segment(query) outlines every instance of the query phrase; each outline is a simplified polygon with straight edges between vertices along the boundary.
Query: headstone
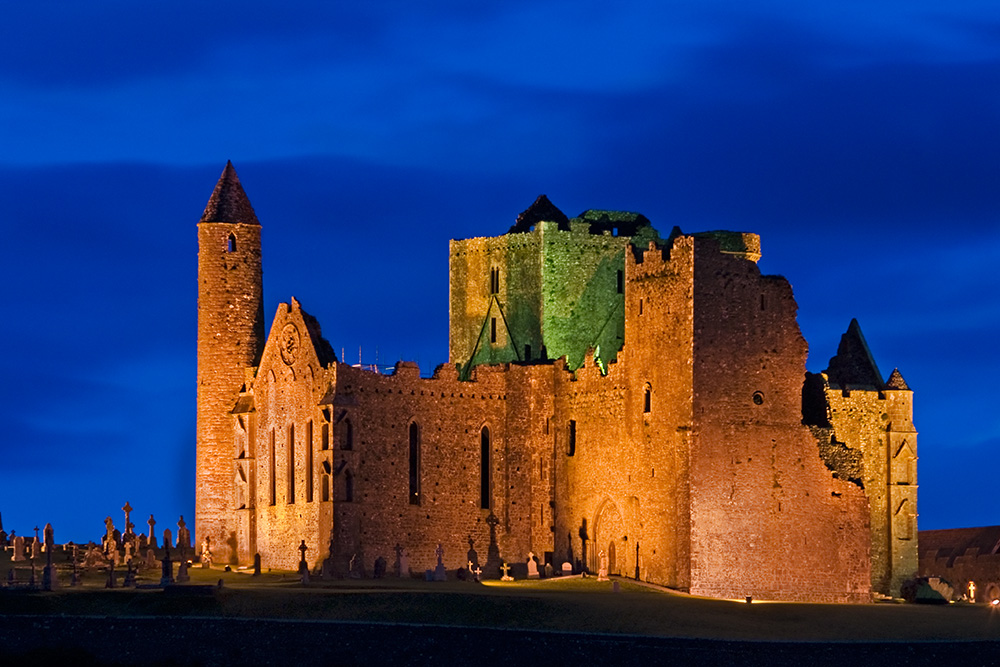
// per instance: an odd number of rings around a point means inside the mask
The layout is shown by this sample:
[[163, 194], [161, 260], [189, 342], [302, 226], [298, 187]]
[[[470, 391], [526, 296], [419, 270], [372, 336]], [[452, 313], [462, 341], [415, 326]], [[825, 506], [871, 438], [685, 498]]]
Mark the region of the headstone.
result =
[[36, 525], [35, 529], [35, 537], [31, 547], [31, 556], [32, 560], [41, 557], [41, 542], [38, 533], [39, 529]]
[[112, 518], [109, 516], [105, 518], [106, 533], [102, 541], [105, 553], [110, 553], [114, 539], [114, 534], [115, 530]]
[[190, 581], [190, 577], [188, 573], [188, 561], [182, 558], [179, 562], [177, 575], [176, 576], [176, 583], [185, 583]]
[[128, 560], [127, 566], [127, 570], [125, 578], [123, 582], [123, 587], [129, 588], [135, 586], [135, 573], [132, 566], [132, 562]]
[[471, 573], [475, 568], [479, 566], [478, 555], [474, 547], [474, 539], [470, 536], [468, 538], [469, 550], [467, 553], [467, 560], [470, 564], [468, 568]]
[[[616, 580], [612, 582], [612, 590], [615, 594], [616, 593], [620, 592], [620, 582]], [[748, 603], [750, 601], [749, 596], [747, 599]]]
[[446, 581], [447, 577], [445, 567], [443, 563], [443, 559], [444, 551], [443, 546], [440, 542], [435, 552], [437, 556], [437, 564], [434, 571], [434, 581]]
[[24, 555], [24, 537], [15, 535], [13, 539], [13, 552], [12, 561], [21, 561], [25, 560]]
[[[203, 569], [207, 569], [211, 567], [213, 558], [213, 555], [210, 546], [210, 540], [207, 535], [203, 540], [201, 558], [201, 565]], [[184, 547], [180, 538], [180, 532], [179, 530], [178, 543], [178, 548], [183, 551]]]
[[52, 557], [55, 545], [54, 540], [54, 532], [51, 523], [47, 523], [44, 530], [44, 535], [46, 551], [46, 565], [43, 571], [43, 589], [49, 591], [58, 586], [56, 571], [52, 562]]
[[145, 555], [145, 566], [150, 568], [154, 568], [156, 564], [156, 559], [155, 550], [152, 548], [147, 548]]
[[[181, 515], [177, 523], [178, 528], [177, 539], [177, 547], [183, 549], [191, 549], [191, 544], [190, 533], [184, 520], [183, 515]], [[166, 536], [166, 531], [163, 532]]]
[[145, 550], [148, 546], [148, 539], [146, 534], [139, 534], [137, 542], [137, 552], [141, 552]]
[[254, 554], [253, 569], [253, 576], [261, 576], [261, 557], [259, 552]]
[[157, 544], [156, 545], [155, 526], [156, 522], [152, 513], [150, 516], [147, 522], [149, 527], [148, 540], [148, 545], [153, 548], [156, 548]]
[[534, 553], [529, 551], [527, 562], [528, 579], [539, 579], [539, 574], [537, 564]]
[[163, 547], [165, 548], [173, 546], [172, 539], [172, 534], [170, 528], [163, 529], [162, 535]]
[[399, 576], [402, 578], [408, 578], [410, 575], [410, 570], [409, 555], [407, 551], [403, 550], [400, 554], [399, 559]]
[[609, 581], [608, 572], [609, 557], [603, 550], [599, 552], [599, 557], [600, 563], [597, 581]]
[[385, 559], [380, 555], [375, 561], [373, 570], [374, 578], [379, 579], [383, 578], [385, 574], [386, 568], [386, 563]]
[[[298, 548], [300, 552], [300, 560], [298, 566], [298, 571], [301, 576], [304, 572], [308, 572], [308, 564], [306, 560], [306, 553], [308, 548], [303, 538]], [[353, 565], [353, 558], [352, 563]]]
[[573, 568], [571, 562], [563, 562], [561, 569], [561, 574], [565, 576], [566, 575], [573, 575]]
[[553, 576], [554, 572], [553, 568], [550, 562], [546, 562], [544, 567], [545, 577], [550, 578]]
[[161, 562], [161, 576], [160, 585], [163, 586], [174, 583], [173, 568], [170, 551], [170, 544], [168, 540], [169, 536], [169, 530], [164, 530], [164, 556]]
[[513, 577], [509, 576], [510, 567], [505, 561], [500, 568], [502, 572], [501, 581], [514, 581]]
[[73, 566], [70, 585], [75, 587], [79, 584], [78, 565], [78, 548], [76, 544], [71, 543], [72, 551], [72, 564]]
[[359, 562], [358, 564], [359, 559], [357, 554], [353, 554], [350, 559], [349, 564], [348, 570], [350, 578], [355, 579], [361, 579], [361, 568]]
[[133, 556], [133, 545], [131, 541], [126, 541], [124, 547], [124, 560], [127, 564], [132, 560]]
[[133, 509], [127, 501], [121, 510], [125, 513], [125, 527], [124, 540], [130, 542], [134, 535], [134, 524], [131, 523], [130, 518], [130, 514]]
[[497, 540], [497, 527], [501, 522], [491, 510], [485, 521], [489, 527], [490, 535], [490, 541], [488, 547], [486, 563], [484, 569], [488, 577], [495, 577], [503, 561], [501, 557]]

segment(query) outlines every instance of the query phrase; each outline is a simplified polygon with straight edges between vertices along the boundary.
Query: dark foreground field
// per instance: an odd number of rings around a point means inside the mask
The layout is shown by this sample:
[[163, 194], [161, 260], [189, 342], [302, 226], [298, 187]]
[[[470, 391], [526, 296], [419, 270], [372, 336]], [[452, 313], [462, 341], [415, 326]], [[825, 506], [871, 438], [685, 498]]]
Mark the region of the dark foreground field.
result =
[[[701, 599], [645, 588], [625, 580], [616, 594], [609, 583], [580, 578], [513, 584], [429, 583], [412, 580], [349, 581], [303, 587], [289, 578], [269, 574], [254, 580], [246, 575], [196, 570], [193, 585], [165, 590], [103, 589], [96, 576], [86, 587], [52, 592], [0, 591], [0, 664], [145, 665], [348, 665], [559, 664], [826, 665], [849, 666], [852, 660], [891, 660], [910, 665], [991, 665], [1000, 662], [1000, 614], [985, 606], [955, 605], [936, 607], [894, 604], [844, 605], [753, 603]], [[207, 586], [223, 578], [221, 590]]]

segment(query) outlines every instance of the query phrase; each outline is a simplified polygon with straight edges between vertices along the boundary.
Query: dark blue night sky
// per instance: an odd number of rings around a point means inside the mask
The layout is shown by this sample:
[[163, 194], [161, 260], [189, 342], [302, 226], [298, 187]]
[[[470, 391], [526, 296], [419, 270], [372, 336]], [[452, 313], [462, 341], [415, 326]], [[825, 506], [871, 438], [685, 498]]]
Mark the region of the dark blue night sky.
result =
[[0, 383], [0, 512], [9, 533], [53, 522], [58, 540], [95, 540], [128, 499], [140, 529], [151, 511], [166, 528], [181, 514], [193, 519], [197, 220], [227, 159], [233, 160], [263, 226], [266, 312], [294, 295], [318, 318], [333, 347], [354, 362], [362, 345], [365, 362], [416, 359], [426, 372], [447, 359], [447, 239], [501, 234], [541, 192], [571, 216], [591, 207], [641, 211], [661, 230], [736, 229], [762, 234], [764, 272], [784, 274], [795, 289], [811, 370], [822, 371], [853, 316], [858, 318], [884, 376], [898, 366], [915, 393], [920, 462], [920, 527], [937, 528], [1000, 523], [994, 492], [1000, 452], [997, 268], [1000, 258], [1000, 7], [994, 2], [771, 2], [425, 2], [209, 3], [178, 1], [153, 7], [131, 2], [17, 4], [5, 8], [0, 27], [0, 269], [4, 382]]

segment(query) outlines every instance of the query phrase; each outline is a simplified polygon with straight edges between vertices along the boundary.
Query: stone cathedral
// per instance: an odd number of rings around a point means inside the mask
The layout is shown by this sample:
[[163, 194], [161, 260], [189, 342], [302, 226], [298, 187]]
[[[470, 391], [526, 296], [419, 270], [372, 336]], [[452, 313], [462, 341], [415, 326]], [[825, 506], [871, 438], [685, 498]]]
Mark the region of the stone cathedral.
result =
[[570, 219], [542, 195], [500, 236], [450, 241], [450, 359], [425, 378], [414, 363], [399, 362], [390, 374], [345, 364], [322, 335], [319, 324], [296, 299], [278, 304], [268, 325], [263, 301], [261, 226], [232, 165], [227, 163], [198, 224], [197, 544], [210, 543], [215, 561], [246, 566], [259, 553], [264, 567], [295, 569], [304, 539], [311, 567], [370, 577], [378, 560], [419, 575], [436, 565], [439, 543], [448, 570], [463, 568], [473, 551], [486, 576], [497, 576], [501, 561], [523, 566], [531, 552], [543, 563], [596, 571], [602, 552], [611, 572], [711, 597], [856, 602], [898, 593], [900, 583], [917, 573], [916, 436], [912, 421], [912, 392], [897, 369], [883, 379], [856, 321], [851, 323], [825, 373], [806, 374], [807, 345], [796, 322], [797, 306], [787, 279], [759, 273], [760, 241], [755, 234], [723, 231], [660, 234], [641, 214], [591, 209]]

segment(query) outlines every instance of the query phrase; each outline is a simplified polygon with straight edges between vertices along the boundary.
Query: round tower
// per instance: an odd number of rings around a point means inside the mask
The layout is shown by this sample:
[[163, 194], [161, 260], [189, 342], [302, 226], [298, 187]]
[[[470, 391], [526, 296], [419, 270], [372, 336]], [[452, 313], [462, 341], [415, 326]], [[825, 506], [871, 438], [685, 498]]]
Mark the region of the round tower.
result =
[[216, 562], [229, 563], [235, 534], [231, 525], [234, 442], [232, 410], [247, 376], [246, 370], [258, 364], [265, 340], [264, 328], [260, 225], [231, 162], [227, 163], [198, 224], [198, 285], [196, 511], [196, 550], [200, 550], [204, 538], [208, 538]]

